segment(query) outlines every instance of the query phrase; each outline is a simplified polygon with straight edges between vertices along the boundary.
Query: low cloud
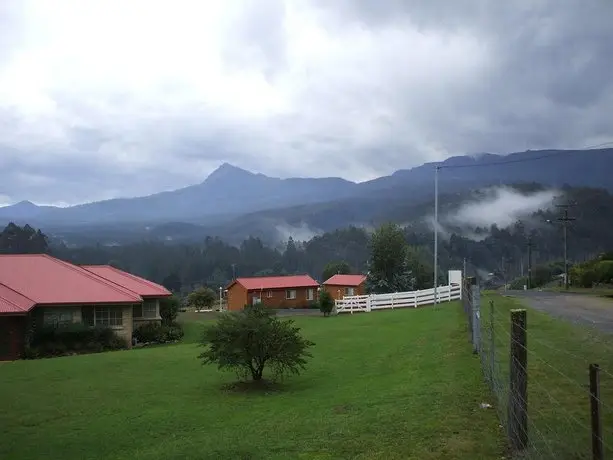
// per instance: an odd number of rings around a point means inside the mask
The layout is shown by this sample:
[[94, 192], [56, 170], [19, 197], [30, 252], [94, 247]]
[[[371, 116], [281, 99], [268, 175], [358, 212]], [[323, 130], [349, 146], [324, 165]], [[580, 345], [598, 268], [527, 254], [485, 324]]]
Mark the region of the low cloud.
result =
[[455, 226], [473, 228], [488, 228], [493, 225], [502, 228], [508, 228], [519, 220], [530, 216], [537, 211], [552, 208], [554, 200], [560, 193], [555, 190], [547, 190], [529, 194], [525, 194], [509, 187], [498, 187], [484, 191], [484, 198], [462, 204], [456, 211], [445, 216], [442, 221], [447, 224]]
[[288, 241], [290, 237], [297, 242], [304, 241], [308, 241], [325, 232], [320, 230], [311, 228], [309, 225], [303, 222], [297, 226], [293, 226], [286, 223], [280, 224], [275, 226], [275, 230], [277, 231], [279, 241], [284, 242]]
[[[540, 210], [548, 210], [554, 206], [555, 199], [561, 195], [560, 191], [552, 189], [531, 193], [523, 193], [508, 186], [500, 186], [478, 191], [472, 199], [462, 204], [458, 208], [439, 217], [438, 228], [439, 237], [448, 240], [452, 233], [460, 233], [463, 237], [476, 241], [481, 241], [489, 236], [489, 230], [492, 225], [496, 225], [500, 229], [509, 228], [520, 220], [525, 223], [530, 222], [533, 214]], [[433, 215], [429, 215], [424, 218], [424, 222], [433, 230], [435, 226]]]

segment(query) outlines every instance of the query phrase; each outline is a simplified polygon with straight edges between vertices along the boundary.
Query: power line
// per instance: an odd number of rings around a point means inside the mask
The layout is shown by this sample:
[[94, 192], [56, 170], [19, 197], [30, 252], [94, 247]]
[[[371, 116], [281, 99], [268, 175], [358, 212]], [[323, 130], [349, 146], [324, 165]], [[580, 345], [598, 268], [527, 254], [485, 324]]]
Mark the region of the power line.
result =
[[[563, 155], [577, 152], [577, 150], [564, 150], [562, 151], [558, 151], [554, 153], [546, 154], [538, 156], [533, 156], [526, 158], [499, 161], [495, 162], [471, 164], [465, 165], [436, 165], [436, 168], [441, 169], [447, 169], [470, 168], [493, 166], [534, 161]], [[596, 145], [586, 147], [578, 150], [588, 150], [606, 146], [609, 145], [613, 145], [613, 141]]]

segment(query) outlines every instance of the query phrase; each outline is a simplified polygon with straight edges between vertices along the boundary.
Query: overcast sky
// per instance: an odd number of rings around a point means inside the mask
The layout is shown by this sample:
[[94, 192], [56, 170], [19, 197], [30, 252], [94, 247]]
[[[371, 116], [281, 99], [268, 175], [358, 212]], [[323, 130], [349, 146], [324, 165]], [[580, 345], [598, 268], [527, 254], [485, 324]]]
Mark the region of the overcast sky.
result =
[[576, 148], [613, 140], [613, 2], [609, 0], [527, 0], [523, 1], [461, 0], [168, 0], [0, 0], [0, 204], [26, 199], [41, 203], [74, 203], [120, 196], [144, 195], [200, 182], [223, 161], [272, 176], [338, 176], [361, 180], [457, 154], [485, 152], [499, 153], [544, 148]]

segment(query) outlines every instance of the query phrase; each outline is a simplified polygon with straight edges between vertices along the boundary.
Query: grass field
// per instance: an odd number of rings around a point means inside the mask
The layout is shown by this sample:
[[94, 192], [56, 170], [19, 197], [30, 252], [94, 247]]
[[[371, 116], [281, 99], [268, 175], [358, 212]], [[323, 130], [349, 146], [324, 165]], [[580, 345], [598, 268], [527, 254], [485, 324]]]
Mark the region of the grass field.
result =
[[[591, 362], [601, 365], [601, 396], [603, 407], [605, 458], [613, 457], [613, 399], [613, 337], [590, 328], [574, 325], [534, 310], [527, 308], [528, 388], [528, 406], [530, 439], [534, 446], [532, 450], [533, 458], [546, 459], [572, 459], [591, 458], [589, 388], [588, 367]], [[501, 399], [499, 406], [502, 415], [506, 416], [509, 367], [509, 344], [510, 308], [524, 308], [517, 300], [490, 293], [481, 299], [482, 329], [485, 365], [489, 367], [491, 348], [495, 349], [497, 392]], [[489, 300], [494, 300], [494, 347], [490, 346], [490, 317]]]
[[[478, 407], [489, 396], [475, 356], [471, 354], [459, 307], [455, 303], [433, 308], [399, 310], [349, 316], [296, 318], [305, 336], [315, 342], [314, 356], [305, 374], [287, 380], [285, 391], [269, 394], [249, 394], [221, 391], [222, 384], [233, 381], [233, 376], [201, 365], [196, 358], [200, 350], [192, 343], [129, 351], [2, 364], [0, 368], [0, 425], [2, 433], [0, 456], [3, 460], [26, 459], [196, 459], [387, 459], [497, 459], [504, 450], [504, 441], [494, 410]], [[199, 325], [188, 325], [187, 342], [196, 339]]]

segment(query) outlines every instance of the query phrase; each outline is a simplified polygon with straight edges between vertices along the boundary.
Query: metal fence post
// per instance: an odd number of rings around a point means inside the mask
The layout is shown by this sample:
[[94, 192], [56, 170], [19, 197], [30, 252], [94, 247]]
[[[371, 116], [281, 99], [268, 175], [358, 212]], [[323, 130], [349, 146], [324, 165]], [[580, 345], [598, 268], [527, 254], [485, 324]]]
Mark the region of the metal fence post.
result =
[[509, 438], [512, 449], [517, 452], [525, 449], [528, 444], [527, 415], [527, 353], [526, 310], [522, 309], [511, 310], [511, 333], [510, 356], [510, 379], [508, 413]]
[[479, 353], [481, 347], [480, 344], [480, 300], [480, 293], [478, 285], [471, 285], [471, 298], [472, 302], [471, 309], [471, 321], [472, 335], [473, 353], [475, 354]]
[[495, 378], [495, 342], [494, 319], [494, 304], [493, 300], [489, 300], [489, 305], [490, 309], [489, 314], [490, 316], [489, 321], [490, 357], [490, 381], [493, 386]]
[[600, 384], [599, 373], [600, 369], [598, 364], [589, 364], [590, 390], [591, 425], [592, 443], [592, 456], [593, 460], [604, 460], [604, 452], [602, 434], [601, 407], [600, 394]]

